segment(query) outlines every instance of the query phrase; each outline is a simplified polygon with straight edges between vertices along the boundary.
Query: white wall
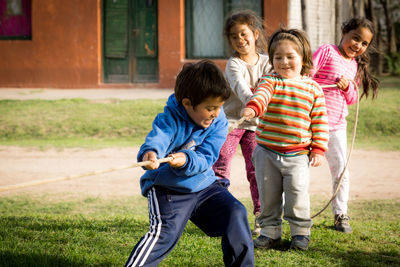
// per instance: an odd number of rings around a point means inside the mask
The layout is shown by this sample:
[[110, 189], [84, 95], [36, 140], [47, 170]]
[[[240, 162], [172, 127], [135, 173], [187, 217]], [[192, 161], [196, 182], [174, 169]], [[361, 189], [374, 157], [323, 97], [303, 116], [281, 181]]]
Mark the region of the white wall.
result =
[[[349, 17], [348, 13], [349, 11], [346, 6], [346, 10], [336, 11], [339, 2], [343, 1], [344, 3], [349, 1], [343, 0], [305, 0], [305, 12], [306, 31], [310, 39], [311, 47], [313, 51], [323, 44], [336, 44], [340, 39], [340, 27], [344, 17]], [[303, 29], [305, 28], [302, 24], [301, 0], [289, 0], [289, 27]]]

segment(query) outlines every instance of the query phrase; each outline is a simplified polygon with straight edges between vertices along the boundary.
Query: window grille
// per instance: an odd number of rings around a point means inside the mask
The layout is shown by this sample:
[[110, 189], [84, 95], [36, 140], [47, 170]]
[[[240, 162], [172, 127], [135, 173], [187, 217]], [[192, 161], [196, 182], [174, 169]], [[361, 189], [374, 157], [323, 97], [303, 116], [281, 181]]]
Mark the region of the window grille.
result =
[[255, 12], [260, 16], [262, 16], [262, 0], [185, 0], [185, 32], [186, 58], [225, 58], [229, 57], [229, 50], [223, 36], [223, 29], [225, 17], [236, 11], [247, 9], [253, 10]]

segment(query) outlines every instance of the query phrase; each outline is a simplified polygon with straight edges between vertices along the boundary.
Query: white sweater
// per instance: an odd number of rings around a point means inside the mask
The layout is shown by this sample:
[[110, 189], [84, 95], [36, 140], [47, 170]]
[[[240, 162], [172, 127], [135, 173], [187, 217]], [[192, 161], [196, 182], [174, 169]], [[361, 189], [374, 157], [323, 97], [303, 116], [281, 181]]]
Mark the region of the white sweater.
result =
[[[267, 55], [259, 54], [259, 59], [255, 65], [251, 65], [237, 57], [230, 57], [226, 65], [225, 74], [233, 93], [229, 99], [224, 103], [224, 110], [227, 117], [230, 122], [239, 121], [241, 110], [245, 107], [247, 103], [253, 95], [253, 91], [257, 86], [259, 79], [270, 71], [270, 65], [268, 61], [269, 59]], [[249, 121], [244, 122], [237, 128], [255, 131], [258, 121], [256, 118]]]

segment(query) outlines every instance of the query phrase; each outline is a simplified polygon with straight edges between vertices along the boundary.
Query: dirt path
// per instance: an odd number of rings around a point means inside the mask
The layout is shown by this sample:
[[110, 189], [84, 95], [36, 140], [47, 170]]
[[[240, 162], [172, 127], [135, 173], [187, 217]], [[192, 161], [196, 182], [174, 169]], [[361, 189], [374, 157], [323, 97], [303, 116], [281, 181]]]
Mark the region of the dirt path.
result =
[[[136, 162], [136, 155], [139, 148], [110, 148], [98, 150], [76, 149], [65, 149], [60, 151], [53, 149], [43, 151], [38, 149], [0, 146], [0, 187], [31, 181], [56, 178], [93, 171], [128, 165]], [[387, 152], [354, 150], [349, 167], [351, 178], [350, 199], [383, 199], [400, 198], [400, 152]], [[38, 195], [44, 194], [59, 195], [66, 197], [82, 196], [105, 197], [140, 195], [139, 178], [144, 171], [140, 168], [129, 169], [72, 180], [49, 183], [2, 192], [0, 192], [0, 197], [23, 194]], [[238, 154], [234, 159], [232, 165], [232, 174], [230, 191], [237, 197], [249, 197], [248, 183], [245, 177], [244, 164], [242, 157]], [[324, 166], [311, 169], [310, 193], [322, 195], [328, 199], [331, 194], [331, 186], [329, 170], [325, 161]]]

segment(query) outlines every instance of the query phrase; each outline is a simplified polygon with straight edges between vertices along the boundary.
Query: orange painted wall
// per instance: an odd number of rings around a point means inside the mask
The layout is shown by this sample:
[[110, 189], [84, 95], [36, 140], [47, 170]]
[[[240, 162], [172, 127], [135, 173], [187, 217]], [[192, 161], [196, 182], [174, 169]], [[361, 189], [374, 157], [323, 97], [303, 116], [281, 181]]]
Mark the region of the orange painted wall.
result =
[[287, 26], [289, 21], [289, 0], [264, 0], [264, 13], [263, 11], [266, 27], [266, 31], [268, 37], [270, 35], [281, 26], [281, 24]]
[[185, 53], [184, 46], [184, 0], [158, 0], [158, 40], [159, 62], [159, 83], [161, 88], [173, 87], [175, 78], [181, 68]]
[[0, 40], [0, 87], [54, 87], [65, 88], [94, 87], [98, 84], [101, 72], [98, 62], [102, 58], [98, 48], [99, 36], [98, 27], [100, 7], [97, 0], [84, 1], [76, 0], [61, 1], [47, 0], [34, 0], [32, 4], [32, 40]]
[[[148, 84], [104, 84], [102, 80], [102, 5], [102, 0], [70, 0], [66, 1], [56, 0], [34, 0], [32, 4], [32, 40], [0, 40], [0, 88], [11, 87], [38, 88], [121, 88], [149, 87], [170, 88], [174, 86], [176, 76], [184, 64], [193, 60], [185, 60], [185, 47], [184, 34], [185, 30], [184, 11], [184, 0], [158, 0], [159, 82]], [[288, 0], [264, 0], [264, 12], [268, 35], [281, 24], [288, 24]], [[221, 68], [225, 68], [226, 60], [214, 60]]]
[[[184, 34], [185, 30], [184, 13], [184, 0], [159, 0], [158, 6], [159, 46], [159, 88], [170, 88], [174, 86], [176, 76], [182, 67], [184, 63], [195, 61], [185, 59], [185, 47]], [[267, 26], [266, 31], [268, 36], [282, 24], [287, 25], [288, 21], [288, 0], [264, 0], [264, 12], [265, 22]], [[215, 60], [213, 61], [224, 70], [226, 64], [226, 60]]]

